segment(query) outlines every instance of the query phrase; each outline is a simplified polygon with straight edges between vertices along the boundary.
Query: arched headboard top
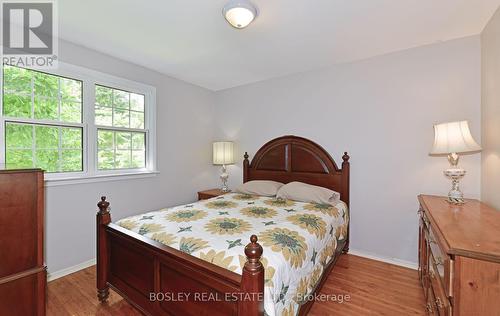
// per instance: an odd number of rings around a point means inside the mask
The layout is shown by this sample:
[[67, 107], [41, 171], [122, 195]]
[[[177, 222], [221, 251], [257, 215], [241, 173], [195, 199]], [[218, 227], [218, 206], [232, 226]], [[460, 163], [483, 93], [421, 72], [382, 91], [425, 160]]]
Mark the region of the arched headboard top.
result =
[[244, 169], [244, 182], [252, 180], [271, 180], [286, 183], [294, 181], [298, 181], [331, 189], [340, 193], [343, 201], [349, 205], [349, 156], [345, 152], [343, 157], [342, 168], [339, 167], [326, 150], [314, 142], [305, 138], [289, 135], [277, 138], [270, 141], [263, 145], [257, 152], [250, 163], [248, 159], [248, 154], [245, 152]]

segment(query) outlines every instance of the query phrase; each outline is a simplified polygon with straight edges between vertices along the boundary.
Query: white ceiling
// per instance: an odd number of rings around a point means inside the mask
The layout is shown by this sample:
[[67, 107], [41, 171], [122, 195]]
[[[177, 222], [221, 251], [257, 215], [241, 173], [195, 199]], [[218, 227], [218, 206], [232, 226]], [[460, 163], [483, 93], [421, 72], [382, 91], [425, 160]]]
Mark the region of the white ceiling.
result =
[[293, 73], [301, 72], [334, 64], [362, 59], [399, 50], [471, 35], [479, 34], [500, 4], [500, 0], [253, 0], [259, 11], [259, 16], [248, 28], [241, 30], [233, 29], [223, 18], [221, 12], [226, 0], [60, 0], [59, 5], [60, 37], [67, 40], [155, 70], [212, 90], [219, 90]]

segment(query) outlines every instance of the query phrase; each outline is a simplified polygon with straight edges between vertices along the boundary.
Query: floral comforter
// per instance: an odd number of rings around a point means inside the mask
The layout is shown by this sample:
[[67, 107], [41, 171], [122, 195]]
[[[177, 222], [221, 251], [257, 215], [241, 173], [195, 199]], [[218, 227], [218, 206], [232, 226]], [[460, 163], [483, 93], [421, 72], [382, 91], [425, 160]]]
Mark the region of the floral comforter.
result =
[[117, 221], [118, 225], [199, 258], [240, 274], [246, 259], [244, 255], [244, 246], [248, 243], [250, 234], [256, 234], [263, 249], [262, 262], [265, 268], [265, 281], [264, 304], [267, 315], [295, 315], [309, 293], [314, 289], [337, 246], [337, 242], [346, 236], [348, 220], [347, 206], [342, 201], [335, 205], [307, 203], [234, 193], [229, 194], [191, 204], [179, 206], [130, 217]]

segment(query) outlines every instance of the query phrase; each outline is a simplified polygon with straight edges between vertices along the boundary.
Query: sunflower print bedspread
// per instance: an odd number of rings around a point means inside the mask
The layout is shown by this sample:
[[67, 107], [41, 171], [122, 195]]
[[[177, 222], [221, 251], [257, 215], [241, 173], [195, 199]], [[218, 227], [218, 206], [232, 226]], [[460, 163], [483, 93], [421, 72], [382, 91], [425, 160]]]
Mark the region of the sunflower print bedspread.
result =
[[327, 204], [304, 203], [288, 200], [234, 193], [230, 193], [218, 197], [190, 204], [164, 209], [119, 220], [117, 224], [125, 228], [204, 260], [240, 274], [246, 259], [244, 255], [244, 247], [249, 241], [250, 234], [256, 234], [264, 251], [261, 261], [265, 269], [265, 282], [264, 303], [266, 315], [295, 315], [306, 297], [315, 287], [322, 275], [323, 270], [330, 261], [339, 241], [346, 237], [348, 221], [348, 211], [345, 203], [339, 202], [334, 206]]

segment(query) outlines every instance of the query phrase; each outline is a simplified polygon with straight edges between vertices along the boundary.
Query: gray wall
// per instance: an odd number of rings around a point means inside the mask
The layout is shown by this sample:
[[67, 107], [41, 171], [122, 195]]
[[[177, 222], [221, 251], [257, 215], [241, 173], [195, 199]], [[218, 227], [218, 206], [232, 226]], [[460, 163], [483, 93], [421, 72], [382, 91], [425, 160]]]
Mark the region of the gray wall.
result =
[[500, 196], [499, 192], [500, 184], [500, 10], [499, 8], [485, 28], [481, 36], [482, 52], [482, 145], [483, 149], [482, 158], [482, 173], [481, 196], [482, 200], [500, 210]]
[[[217, 138], [237, 140], [240, 155], [247, 150], [251, 157], [263, 143], [275, 137], [287, 134], [293, 134], [310, 138], [326, 148], [339, 163], [344, 150], [351, 154], [351, 206], [352, 214], [351, 247], [368, 254], [412, 262], [417, 260], [417, 193], [447, 194], [451, 185], [441, 172], [448, 167], [447, 159], [427, 156], [433, 141], [433, 123], [469, 119], [473, 136], [480, 143], [480, 104], [481, 100], [480, 75], [480, 38], [476, 36], [403, 51], [362, 61], [256, 83], [219, 92], [216, 96], [215, 119]], [[461, 163], [468, 173], [461, 186], [468, 197], [480, 197], [480, 154], [462, 157]], [[230, 168], [232, 185], [241, 181], [241, 163]]]
[[95, 223], [96, 203], [101, 195], [107, 195], [111, 203], [113, 220], [147, 210], [151, 210], [195, 200], [197, 190], [213, 187], [217, 184], [216, 169], [211, 166], [211, 143], [213, 139], [213, 104], [214, 93], [207, 90], [85, 48], [61, 41], [60, 46], [60, 60], [65, 62], [151, 85], [157, 88], [157, 150], [159, 175], [152, 178], [50, 187], [46, 187], [46, 261], [50, 272], [58, 271], [95, 258]]

